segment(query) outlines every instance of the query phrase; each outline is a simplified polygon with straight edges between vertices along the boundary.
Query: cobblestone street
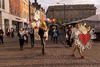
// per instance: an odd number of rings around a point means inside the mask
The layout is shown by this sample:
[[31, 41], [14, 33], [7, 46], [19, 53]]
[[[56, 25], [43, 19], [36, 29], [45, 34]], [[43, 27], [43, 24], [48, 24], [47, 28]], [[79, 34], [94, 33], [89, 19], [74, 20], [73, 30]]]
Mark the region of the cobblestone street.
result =
[[68, 48], [63, 45], [59, 43], [60, 44], [54, 44], [51, 42], [47, 42], [46, 50], [46, 54], [44, 57], [41, 52], [41, 47], [37, 41], [34, 48], [30, 48], [30, 43], [29, 45], [25, 45], [24, 48], [24, 50], [22, 51], [19, 50], [18, 40], [17, 42], [15, 39], [5, 38], [5, 42], [6, 41], [4, 45], [0, 45], [0, 67], [100, 67], [100, 52], [99, 54], [100, 48], [99, 49], [100, 45], [100, 42], [95, 42], [95, 43], [92, 48], [92, 49], [89, 50], [85, 52], [86, 58], [84, 59], [80, 59], [79, 54], [76, 54], [76, 57], [72, 57], [70, 56], [71, 54], [72, 48]]

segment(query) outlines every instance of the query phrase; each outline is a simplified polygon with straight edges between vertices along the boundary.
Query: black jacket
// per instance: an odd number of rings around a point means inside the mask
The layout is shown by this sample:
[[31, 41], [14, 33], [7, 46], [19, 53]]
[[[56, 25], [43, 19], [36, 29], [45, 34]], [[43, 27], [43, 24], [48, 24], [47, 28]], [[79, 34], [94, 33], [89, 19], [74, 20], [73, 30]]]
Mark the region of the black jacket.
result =
[[0, 36], [3, 36], [4, 33], [3, 30], [0, 30]]
[[44, 35], [45, 30], [44, 30], [40, 28], [39, 27], [39, 32], [37, 33], [41, 36], [39, 37], [43, 37]]

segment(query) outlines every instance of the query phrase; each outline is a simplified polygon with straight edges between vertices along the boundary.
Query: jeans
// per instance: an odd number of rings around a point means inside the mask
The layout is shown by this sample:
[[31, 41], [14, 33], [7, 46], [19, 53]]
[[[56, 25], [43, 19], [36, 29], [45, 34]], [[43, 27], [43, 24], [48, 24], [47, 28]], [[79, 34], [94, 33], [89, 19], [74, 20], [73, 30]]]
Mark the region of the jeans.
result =
[[0, 40], [2, 44], [4, 43], [3, 40], [3, 36], [0, 36]]
[[20, 47], [21, 50], [23, 50], [24, 40], [25, 39], [19, 39]]
[[53, 37], [54, 39], [54, 43], [57, 43], [58, 41], [58, 37]]
[[45, 53], [45, 39], [42, 37], [40, 37], [41, 39], [42, 51], [43, 56]]
[[31, 41], [31, 46], [33, 49], [34, 43], [34, 37], [30, 37]]

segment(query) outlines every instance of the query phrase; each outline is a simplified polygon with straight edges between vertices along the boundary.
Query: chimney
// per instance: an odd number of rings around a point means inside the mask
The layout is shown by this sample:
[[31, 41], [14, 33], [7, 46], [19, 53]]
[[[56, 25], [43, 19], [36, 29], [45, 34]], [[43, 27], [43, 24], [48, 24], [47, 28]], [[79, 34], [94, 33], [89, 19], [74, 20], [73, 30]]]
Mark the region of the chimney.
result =
[[37, 3], [37, 0], [35, 0], [35, 3]]

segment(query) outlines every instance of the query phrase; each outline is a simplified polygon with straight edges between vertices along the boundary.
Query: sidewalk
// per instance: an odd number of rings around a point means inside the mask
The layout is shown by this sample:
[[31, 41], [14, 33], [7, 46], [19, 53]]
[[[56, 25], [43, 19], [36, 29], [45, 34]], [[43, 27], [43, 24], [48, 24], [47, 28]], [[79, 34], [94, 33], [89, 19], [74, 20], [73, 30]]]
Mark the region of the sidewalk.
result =
[[30, 46], [30, 44], [24, 46], [24, 50], [22, 51], [19, 50], [19, 45], [17, 40], [15, 39], [17, 38], [13, 39], [9, 39], [8, 37], [7, 41], [9, 41], [6, 45], [6, 42], [4, 45], [0, 45], [0, 67], [100, 67], [100, 51], [99, 53], [100, 49], [100, 42], [96, 42], [93, 46], [92, 49], [88, 50], [85, 52], [86, 58], [87, 59], [81, 59], [80, 60], [79, 55], [76, 51], [76, 57], [72, 57], [70, 56], [71, 54], [72, 48], [65, 48], [65, 46], [61, 44], [53, 44], [52, 42], [48, 42], [46, 46], [46, 55], [44, 56], [42, 55], [41, 50], [41, 46], [38, 41], [37, 43], [36, 43], [34, 48], [31, 49]]

